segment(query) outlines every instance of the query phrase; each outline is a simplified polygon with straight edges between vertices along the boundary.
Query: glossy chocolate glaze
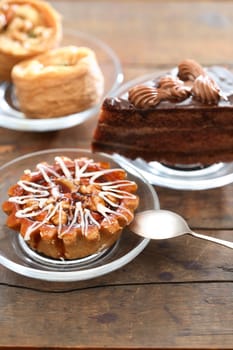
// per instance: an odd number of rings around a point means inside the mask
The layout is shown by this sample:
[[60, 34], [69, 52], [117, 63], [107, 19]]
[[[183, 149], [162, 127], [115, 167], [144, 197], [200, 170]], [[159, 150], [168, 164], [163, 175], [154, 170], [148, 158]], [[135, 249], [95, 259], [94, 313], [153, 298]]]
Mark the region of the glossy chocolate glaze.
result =
[[[205, 69], [209, 76], [215, 80], [221, 91], [222, 95], [223, 95], [228, 99], [221, 98], [218, 104], [212, 105], [204, 104], [196, 100], [191, 96], [181, 102], [162, 101], [156, 106], [152, 108], [147, 108], [147, 110], [164, 109], [197, 109], [215, 109], [221, 107], [233, 108], [233, 73], [227, 69], [223, 67], [219, 66], [213, 66]], [[133, 104], [129, 102], [127, 94], [119, 98], [106, 98], [102, 107], [112, 110], [114, 109], [119, 110], [143, 110], [139, 108], [136, 108]], [[158, 81], [161, 75], [153, 80], [146, 82], [145, 85], [152, 86], [156, 86]], [[172, 71], [165, 73], [173, 76], [177, 76], [177, 69], [173, 69]]]

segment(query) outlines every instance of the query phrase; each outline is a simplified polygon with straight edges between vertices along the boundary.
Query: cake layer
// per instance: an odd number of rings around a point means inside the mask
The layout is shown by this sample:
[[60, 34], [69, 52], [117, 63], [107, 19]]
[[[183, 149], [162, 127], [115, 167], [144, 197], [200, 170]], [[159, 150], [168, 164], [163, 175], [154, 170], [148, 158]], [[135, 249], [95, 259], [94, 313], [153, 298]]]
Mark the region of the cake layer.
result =
[[157, 161], [161, 162], [165, 164], [174, 165], [182, 165], [194, 164], [210, 165], [215, 163], [219, 163], [221, 158], [221, 162], [228, 162], [232, 161], [232, 148], [219, 151], [214, 150], [207, 153], [206, 151], [194, 152], [183, 152], [169, 151], [165, 152], [160, 150], [157, 152], [150, 149], [150, 147], [145, 148], [140, 148], [136, 146], [132, 146], [124, 145], [123, 142], [119, 143], [105, 143], [100, 143], [102, 144], [94, 143], [93, 146], [93, 150], [96, 151], [108, 153], [117, 153], [131, 159], [141, 158], [149, 162], [152, 161]]
[[220, 106], [201, 106], [190, 109], [189, 110], [181, 108], [172, 108], [172, 107], [164, 109], [147, 109], [143, 110], [132, 106], [130, 102], [122, 99], [106, 98], [103, 103], [98, 122], [101, 126], [103, 124], [111, 126], [126, 128], [126, 122], [127, 124], [127, 129], [130, 127], [142, 128], [146, 126], [150, 128], [166, 128], [178, 130], [183, 129], [197, 129], [209, 127], [224, 128], [229, 128], [233, 129], [233, 123], [232, 119], [233, 113], [233, 105], [218, 107]]
[[[146, 127], [142, 128], [136, 128], [124, 129], [123, 127], [119, 128], [112, 127], [101, 123], [95, 136], [100, 139], [105, 139], [104, 144], [111, 144], [113, 141], [113, 134], [114, 136], [114, 143], [119, 144], [126, 144], [130, 147], [135, 147], [146, 150], [149, 144], [150, 152], [154, 151], [155, 153], [159, 149], [164, 152], [173, 151], [184, 153], [188, 152], [195, 153], [193, 152], [216, 151], [226, 149], [226, 143], [227, 145], [227, 149], [233, 150], [233, 128], [229, 129], [224, 129], [212, 127], [212, 128], [176, 130], [167, 128], [150, 128]], [[178, 138], [179, 142], [176, 142]]]

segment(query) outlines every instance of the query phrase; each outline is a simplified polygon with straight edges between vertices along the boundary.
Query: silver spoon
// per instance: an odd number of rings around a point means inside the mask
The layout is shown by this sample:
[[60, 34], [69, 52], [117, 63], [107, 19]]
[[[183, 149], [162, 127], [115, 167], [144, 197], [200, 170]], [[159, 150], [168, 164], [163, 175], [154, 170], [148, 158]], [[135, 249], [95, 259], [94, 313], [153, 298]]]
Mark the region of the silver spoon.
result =
[[231, 242], [213, 237], [208, 236], [194, 232], [191, 230], [186, 222], [182, 217], [175, 213], [171, 211], [165, 210], [150, 210], [142, 212], [136, 214], [134, 219], [129, 228], [135, 233], [145, 238], [154, 239], [167, 239], [176, 237], [185, 234], [189, 234], [195, 237], [203, 239], [216, 243], [220, 244], [233, 249], [233, 242]]

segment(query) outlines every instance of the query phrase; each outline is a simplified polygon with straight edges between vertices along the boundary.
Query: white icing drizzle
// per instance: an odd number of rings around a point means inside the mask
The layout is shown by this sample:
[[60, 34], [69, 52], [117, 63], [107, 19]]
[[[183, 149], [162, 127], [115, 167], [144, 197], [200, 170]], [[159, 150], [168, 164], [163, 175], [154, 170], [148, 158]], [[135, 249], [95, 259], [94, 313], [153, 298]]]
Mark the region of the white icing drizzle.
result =
[[97, 226], [99, 229], [100, 225], [94, 218], [91, 214], [90, 210], [86, 208], [84, 210], [84, 235], [87, 236], [88, 232], [88, 227], [89, 223], [92, 224], [98, 225]]
[[39, 184], [27, 181], [22, 181], [22, 180], [18, 182], [19, 183], [17, 184], [25, 190], [32, 193], [40, 193], [41, 195], [45, 195], [45, 196], [49, 194], [49, 192], [47, 191], [42, 191], [48, 189], [51, 187], [45, 186], [39, 185]]
[[72, 179], [72, 176], [68, 168], [65, 163], [61, 158], [62, 157], [55, 157], [55, 161], [59, 164], [64, 174], [67, 179]]
[[60, 236], [62, 228], [62, 202], [60, 202], [58, 208], [58, 214], [59, 212], [58, 221], [58, 237]]
[[40, 203], [43, 202], [40, 198], [44, 198], [44, 195], [43, 194], [41, 195], [38, 194], [36, 198], [35, 195], [31, 195], [19, 196], [11, 197], [9, 198], [9, 202], [13, 202], [19, 204], [24, 204], [29, 203], [27, 202], [31, 200], [35, 201], [38, 201], [39, 204], [38, 204], [40, 207]]
[[[79, 166], [77, 158], [75, 161], [75, 180], [79, 181], [81, 177], [83, 177], [85, 172], [87, 168], [90, 164], [93, 164], [93, 160], [91, 159], [86, 161], [82, 167], [81, 169]], [[90, 173], [89, 174], [90, 176]]]
[[[95, 181], [95, 180], [104, 175], [107, 174], [115, 172], [120, 172], [124, 173], [124, 170], [120, 168], [115, 168], [117, 169], [107, 169], [100, 171], [89, 173], [89, 176], [91, 176], [90, 183], [93, 184], [98, 184], [102, 186], [114, 184], [124, 183], [127, 181], [123, 180], [119, 180], [112, 182], [108, 182], [102, 183], [104, 182], [99, 182], [99, 183]], [[86, 173], [87, 178], [88, 177], [88, 173]], [[129, 185], [129, 182], [128, 183]]]
[[39, 171], [43, 176], [47, 183], [51, 184], [52, 185], [53, 185], [52, 181], [51, 181], [49, 176], [47, 174], [48, 172], [52, 172], [50, 173], [57, 177], [60, 177], [58, 176], [60, 175], [55, 172], [50, 171], [51, 169], [50, 170], [47, 166], [46, 168], [43, 164], [38, 164], [37, 167]]
[[[50, 166], [43, 163], [39, 163], [41, 164], [37, 164], [37, 170], [38, 168], [41, 173], [41, 169], [45, 169], [47, 173], [49, 173], [55, 176], [56, 177], [60, 177], [59, 173], [58, 173], [52, 168]], [[33, 172], [32, 174], [34, 174]]]
[[32, 232], [37, 230], [39, 228], [44, 224], [47, 222], [54, 216], [58, 209], [59, 205], [59, 203], [58, 202], [52, 210], [52, 205], [45, 207], [41, 210], [41, 213], [47, 210], [48, 210], [48, 214], [47, 215], [41, 222], [37, 221], [36, 221], [30, 226], [28, 228], [25, 234], [24, 238], [25, 240], [29, 240]]
[[51, 208], [51, 205], [48, 205], [43, 208], [40, 210], [35, 211], [34, 209], [37, 208], [37, 205], [33, 205], [31, 206], [21, 210], [18, 210], [16, 216], [19, 218], [26, 218], [30, 216], [30, 217], [34, 217]]
[[74, 213], [73, 218], [70, 224], [65, 231], [61, 232], [63, 233], [61, 234], [60, 235], [61, 238], [65, 233], [69, 232], [71, 228], [75, 226], [75, 224], [77, 221], [78, 215], [80, 215], [81, 222], [83, 222], [83, 213], [81, 209], [82, 209], [81, 204], [81, 202], [76, 202], [75, 205], [75, 209]]
[[[60, 238], [64, 235], [69, 232], [72, 227], [79, 227], [82, 229], [82, 233], [86, 236], [88, 232], [88, 228], [89, 224], [95, 224], [99, 229], [100, 227], [100, 225], [94, 218], [91, 214], [90, 210], [86, 208], [83, 209], [82, 207], [82, 203], [81, 202], [77, 202], [75, 205], [75, 210], [72, 221], [68, 227], [67, 228], [67, 229], [62, 232], [59, 233], [58, 237]], [[78, 218], [80, 218], [80, 223], [76, 222], [78, 221]]]
[[[94, 217], [90, 209], [86, 208], [78, 197], [76, 200], [67, 198], [64, 193], [59, 191], [59, 186], [55, 183], [60, 179], [65, 179], [74, 183], [80, 182], [82, 178], [89, 178], [88, 184], [95, 188], [95, 196], [98, 196], [100, 200], [96, 206], [95, 211], [108, 221], [110, 221], [110, 216], [114, 215], [123, 217], [126, 221], [133, 216], [132, 212], [128, 209], [122, 206], [121, 201], [124, 199], [136, 199], [135, 195], [122, 189], [122, 187], [131, 186], [134, 182], [127, 180], [120, 180], [101, 182], [100, 179], [104, 175], [122, 172], [126, 172], [120, 168], [91, 171], [87, 170], [89, 165], [96, 165], [92, 159], [83, 158], [72, 160], [64, 157], [56, 157], [55, 161], [60, 169], [56, 171], [49, 166], [43, 163], [37, 165], [38, 172], [34, 173], [29, 173], [32, 177], [40, 175], [39, 178], [48, 185], [42, 185], [38, 183], [22, 180], [18, 181], [18, 185], [27, 193], [26, 195], [9, 197], [9, 201], [17, 204], [27, 206], [16, 210], [16, 217], [32, 219], [33, 224], [27, 228], [24, 239], [29, 240], [32, 232], [37, 230], [45, 224], [52, 226], [56, 226], [58, 238], [61, 238], [73, 228], [80, 228], [83, 235], [87, 237], [89, 225], [94, 225], [100, 228], [100, 224]], [[33, 220], [38, 214], [47, 213], [42, 221]], [[68, 204], [70, 207], [68, 214], [63, 211], [63, 205]], [[121, 207], [128, 213], [128, 217], [120, 212]], [[54, 220], [55, 215], [57, 225], [53, 225], [50, 220]], [[77, 189], [77, 196], [83, 196]], [[66, 215], [66, 219], [63, 223], [63, 215]], [[116, 209], [112, 211], [111, 207]]]

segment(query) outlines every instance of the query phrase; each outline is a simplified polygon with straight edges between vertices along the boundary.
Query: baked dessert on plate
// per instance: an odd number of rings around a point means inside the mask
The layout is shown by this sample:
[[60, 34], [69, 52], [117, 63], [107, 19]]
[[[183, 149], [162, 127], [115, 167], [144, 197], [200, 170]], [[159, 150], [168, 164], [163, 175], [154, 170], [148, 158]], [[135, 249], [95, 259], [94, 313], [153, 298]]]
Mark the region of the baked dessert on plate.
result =
[[23, 60], [45, 52], [50, 49], [57, 47], [60, 43], [62, 38], [62, 32], [61, 17], [53, 7], [47, 2], [40, 0], [2, 0], [0, 4], [0, 80], [11, 81], [11, 70], [15, 64]]
[[104, 78], [96, 57], [94, 51], [86, 47], [67, 46], [51, 50], [43, 54], [19, 63], [13, 67], [12, 74], [12, 79], [15, 86], [15, 91], [19, 104], [21, 110], [26, 117], [38, 119], [49, 118], [54, 118], [80, 112], [87, 109], [91, 108], [99, 103], [104, 91]]
[[37, 164], [35, 170], [26, 169], [16, 184], [12, 185], [8, 190], [9, 198], [2, 205], [3, 210], [7, 215], [7, 226], [12, 229], [18, 231], [30, 248], [41, 254], [54, 259], [77, 259], [86, 257], [111, 247], [119, 238], [123, 230], [133, 219], [135, 210], [138, 206], [139, 199], [136, 193], [137, 185], [134, 181], [128, 180], [126, 171], [121, 168], [111, 168], [109, 162], [97, 161], [87, 157], [72, 158], [62, 156], [56, 156], [53, 163], [42, 162]]
[[[0, 107], [1, 111], [0, 126], [14, 130], [44, 132], [42, 131], [51, 131], [69, 128], [82, 123], [89, 119], [98, 113], [100, 105], [104, 97], [116, 90], [123, 78], [121, 66], [118, 58], [110, 47], [97, 38], [82, 32], [65, 27], [63, 33], [62, 47], [68, 47], [89, 48], [94, 53], [101, 71], [104, 78], [103, 87], [103, 94], [97, 104], [85, 110], [62, 116], [45, 118], [33, 118], [26, 116], [20, 109], [18, 100], [15, 94], [15, 85], [9, 82], [2, 82], [0, 85]], [[91, 90], [100, 88], [96, 81], [96, 75], [93, 71], [94, 67], [87, 70], [89, 80], [92, 71], [94, 81], [92, 89], [86, 92], [85, 102], [92, 103], [95, 95], [95, 97], [101, 92], [98, 90], [90, 97]], [[59, 103], [60, 98], [63, 102], [63, 106], [65, 102], [61, 93], [62, 85], [60, 78], [56, 75], [56, 69], [60, 68], [51, 65], [50, 70], [54, 69], [54, 75], [60, 82], [60, 87], [57, 100], [57, 107]], [[28, 86], [27, 75], [27, 70], [20, 74], [20, 81], [19, 85], [23, 87]], [[67, 66], [63, 73], [72, 71], [77, 79], [76, 67]], [[40, 80], [41, 69], [38, 74], [29, 74], [32, 80]], [[72, 107], [73, 108], [74, 104], [80, 107], [82, 104], [77, 97]], [[83, 65], [85, 61], [90, 63], [93, 58], [83, 59]], [[72, 63], [75, 56], [74, 51], [70, 56]], [[80, 75], [80, 83], [86, 81]], [[36, 83], [31, 83], [33, 88], [36, 89]], [[71, 83], [77, 87], [76, 80]], [[43, 65], [38, 63], [38, 67], [42, 68]], [[43, 94], [42, 98], [46, 99], [45, 94]], [[72, 94], [74, 98], [75, 93], [73, 90]], [[36, 105], [35, 109], [38, 108], [38, 101]], [[57, 108], [52, 112], [57, 113]], [[69, 56], [69, 50], [65, 55]], [[85, 92], [81, 91], [83, 97]], [[67, 99], [70, 99], [66, 92]], [[25, 81], [26, 86], [21, 81]], [[60, 63], [64, 62], [62, 58]], [[43, 105], [47, 105], [45, 101]], [[56, 85], [56, 80], [53, 84]], [[88, 88], [88, 83], [85, 88]], [[31, 94], [33, 97], [33, 90]]]
[[148, 162], [156, 161], [171, 166], [182, 166], [199, 164], [204, 167], [214, 163], [233, 161], [233, 75], [231, 71], [221, 66], [203, 67], [191, 58], [181, 62], [169, 72], [156, 76], [142, 84], [132, 86], [122, 95], [118, 92], [116, 97], [109, 97], [104, 100], [93, 137], [92, 145], [94, 150], [120, 154], [132, 159], [140, 158]]
[[[131, 231], [130, 226], [125, 226], [119, 238], [112, 246], [82, 258], [53, 258], [39, 252], [30, 246], [28, 241], [23, 238], [19, 228], [16, 230], [7, 226], [6, 222], [9, 218], [2, 209], [0, 212], [0, 265], [17, 273], [28, 277], [42, 280], [62, 282], [75, 281], [81, 281], [101, 276], [116, 270], [127, 264], [137, 257], [145, 248], [149, 244], [149, 240], [135, 234]], [[1, 207], [7, 205], [9, 210], [9, 205], [17, 205], [24, 206], [13, 202], [9, 202], [9, 198], [7, 191], [10, 187], [15, 186], [23, 175], [29, 176], [30, 172], [28, 169], [32, 169], [30, 174], [37, 172], [36, 164], [46, 163], [52, 165], [57, 163], [53, 160], [57, 157], [68, 158], [72, 161], [76, 159], [93, 159], [94, 164], [102, 165], [104, 173], [108, 167], [107, 182], [111, 176], [111, 182], [125, 180], [125, 185], [129, 181], [128, 186], [123, 187], [123, 192], [127, 191], [131, 205], [134, 203], [136, 195], [137, 212], [159, 209], [159, 199], [154, 189], [135, 167], [122, 160], [118, 161], [116, 157], [101, 153], [92, 153], [89, 149], [71, 148], [59, 148], [55, 149], [44, 150], [23, 155], [0, 166], [0, 189]], [[119, 187], [113, 185], [108, 185], [101, 183], [104, 197], [109, 192], [115, 192], [115, 201], [121, 201], [121, 191]], [[94, 251], [95, 242], [94, 233], [90, 241], [82, 235], [80, 231], [81, 227], [77, 223], [76, 227], [80, 232], [80, 243], [85, 247], [92, 246]], [[106, 225], [104, 235], [107, 242], [107, 237], [112, 237], [117, 238], [117, 232], [111, 231], [108, 235]], [[66, 197], [74, 196], [74, 193], [66, 190], [63, 185], [63, 191]], [[79, 240], [70, 239], [70, 249], [77, 244]], [[95, 197], [86, 195], [86, 204]], [[116, 213], [115, 217], [117, 218], [117, 207], [111, 208], [109, 204], [109, 209]], [[102, 177], [93, 179], [97, 187], [97, 182], [104, 179]], [[121, 209], [133, 212], [133, 209], [128, 209], [126, 205], [130, 205], [125, 203], [125, 207]], [[89, 177], [80, 177], [80, 179], [88, 181], [94, 174]], [[43, 198], [36, 194], [39, 200], [43, 203]], [[114, 214], [109, 214], [108, 219], [113, 218]], [[124, 173], [127, 173], [127, 178], [123, 179]], [[114, 202], [114, 195], [109, 199]], [[112, 191], [108, 191], [108, 187], [112, 187]], [[137, 186], [136, 193], [132, 190]], [[48, 227], [54, 229], [54, 224]], [[65, 182], [65, 176], [61, 179]], [[81, 194], [84, 200], [85, 195]], [[82, 168], [83, 176], [85, 172]], [[37, 232], [39, 239], [40, 241], [40, 236]], [[35, 237], [35, 233], [31, 235]]]

